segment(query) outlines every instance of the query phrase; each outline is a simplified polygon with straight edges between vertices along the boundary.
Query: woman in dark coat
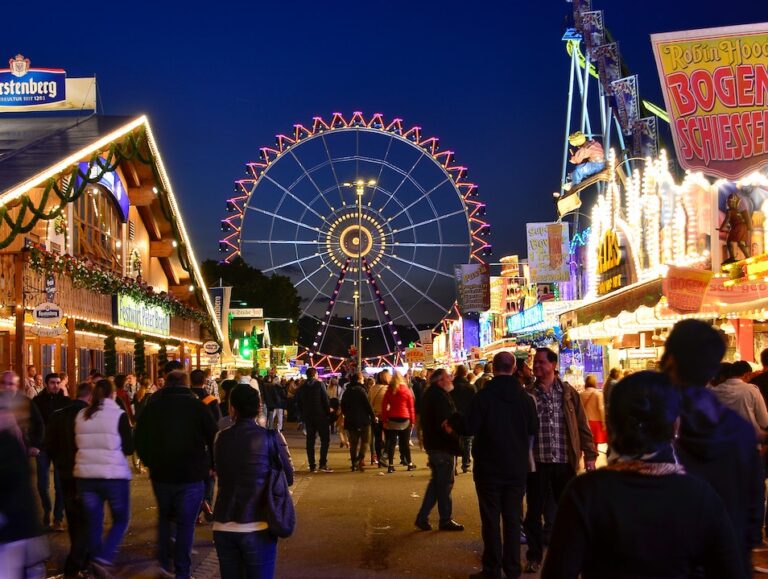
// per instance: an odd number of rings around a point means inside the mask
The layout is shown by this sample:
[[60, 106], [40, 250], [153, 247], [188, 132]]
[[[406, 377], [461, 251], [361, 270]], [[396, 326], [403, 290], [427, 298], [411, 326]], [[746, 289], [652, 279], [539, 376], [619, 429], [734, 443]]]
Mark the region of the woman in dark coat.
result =
[[702, 570], [705, 577], [738, 579], [747, 577], [722, 501], [706, 482], [685, 473], [685, 469], [677, 462], [672, 445], [681, 405], [680, 394], [661, 373], [641, 372], [627, 377], [616, 385], [612, 393], [608, 427], [611, 446], [617, 457], [609, 466], [577, 477], [570, 483], [560, 502], [541, 579], [589, 579], [611, 577], [690, 577]]
[[260, 401], [258, 391], [248, 385], [239, 384], [229, 394], [229, 412], [234, 422], [230, 427], [220, 431], [214, 444], [214, 458], [218, 481], [218, 492], [215, 503], [213, 533], [222, 579], [259, 578], [274, 578], [277, 552], [277, 539], [268, 530], [264, 496], [265, 484], [270, 468], [270, 437], [274, 437], [275, 444], [273, 450], [284, 471], [289, 485], [293, 484], [293, 468], [285, 439], [279, 431], [269, 431], [255, 422], [260, 410]]

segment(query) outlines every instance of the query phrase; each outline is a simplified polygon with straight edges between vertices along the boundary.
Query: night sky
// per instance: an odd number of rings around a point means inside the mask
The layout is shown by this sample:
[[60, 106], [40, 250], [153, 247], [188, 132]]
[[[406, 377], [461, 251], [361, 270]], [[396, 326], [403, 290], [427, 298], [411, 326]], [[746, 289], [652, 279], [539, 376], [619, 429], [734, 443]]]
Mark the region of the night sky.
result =
[[[140, 1], [100, 3], [89, 10], [73, 9], [69, 3], [45, 3], [37, 6], [33, 17], [3, 30], [4, 59], [23, 53], [35, 67], [65, 68], [70, 76], [98, 76], [103, 113], [149, 115], [199, 257], [218, 257], [219, 222], [236, 178], [242, 177], [245, 162], [257, 159], [259, 146], [273, 146], [275, 133], [290, 132], [294, 122], [309, 125], [316, 114], [329, 120], [333, 112], [382, 112], [386, 118], [402, 117], [407, 125], [421, 125], [424, 135], [440, 137], [442, 148], [454, 149], [457, 161], [469, 168], [469, 178], [478, 184], [493, 228], [494, 255], [525, 251], [524, 222], [554, 219], [551, 192], [558, 188], [569, 64], [561, 38], [571, 5], [562, 0], [527, 2], [219, 2], [200, 5]], [[606, 25], [619, 42], [622, 56], [632, 72], [639, 73], [642, 97], [663, 105], [649, 38], [650, 33], [767, 21], [766, 3], [759, 0], [676, 0], [628, 4], [625, 0], [593, 0], [594, 9], [604, 9]]]

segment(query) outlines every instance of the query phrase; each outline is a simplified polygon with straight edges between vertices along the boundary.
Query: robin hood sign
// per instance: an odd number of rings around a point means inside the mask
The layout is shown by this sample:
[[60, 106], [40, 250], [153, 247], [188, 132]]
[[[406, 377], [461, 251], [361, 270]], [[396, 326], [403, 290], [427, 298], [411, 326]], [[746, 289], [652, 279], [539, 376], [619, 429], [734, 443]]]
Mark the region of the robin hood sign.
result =
[[768, 23], [707, 29], [652, 35], [652, 42], [678, 159], [684, 169], [701, 171], [713, 176], [736, 180], [768, 163]]

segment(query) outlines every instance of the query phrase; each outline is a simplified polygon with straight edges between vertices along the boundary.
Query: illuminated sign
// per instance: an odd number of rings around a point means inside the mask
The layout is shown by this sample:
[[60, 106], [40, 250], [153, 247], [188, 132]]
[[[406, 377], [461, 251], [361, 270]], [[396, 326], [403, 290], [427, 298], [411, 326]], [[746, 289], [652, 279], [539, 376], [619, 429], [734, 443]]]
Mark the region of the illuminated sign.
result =
[[535, 306], [513, 315], [509, 316], [506, 321], [507, 330], [507, 334], [513, 334], [519, 332], [524, 329], [544, 322], [544, 312], [543, 305], [540, 303]]
[[11, 107], [20, 107], [34, 105], [44, 105], [64, 101], [66, 97], [65, 91], [66, 71], [59, 69], [44, 69], [30, 68], [30, 60], [19, 54], [14, 58], [9, 59], [9, 69], [0, 69], [0, 106]]
[[[110, 193], [116, 204], [123, 222], [127, 221], [129, 215], [130, 201], [126, 190], [119, 175], [116, 171], [106, 171], [101, 177], [96, 184], [102, 186]], [[79, 163], [79, 172], [89, 176], [89, 179], [96, 179], [103, 172], [98, 162], [95, 161], [89, 171], [89, 162]], [[99, 160], [102, 166], [107, 166], [107, 161], [101, 156]], [[78, 174], [78, 187], [82, 181]]]
[[598, 273], [604, 273], [611, 269], [618, 267], [621, 263], [621, 253], [618, 238], [613, 230], [608, 229], [603, 235], [598, 250], [598, 258], [597, 269]]
[[113, 297], [113, 323], [118, 326], [134, 330], [158, 334], [166, 336], [170, 335], [170, 314], [159, 307], [145, 304], [126, 294], [119, 294]]
[[622, 264], [622, 255], [618, 237], [612, 229], [609, 229], [604, 232], [598, 247], [597, 273], [601, 275], [601, 280], [598, 286], [597, 291], [598, 295], [604, 295], [622, 287], [624, 283], [624, 278], [623, 271], [619, 268]]
[[233, 318], [264, 318], [263, 308], [230, 308], [229, 312]]
[[766, 137], [768, 114], [768, 23], [668, 33], [652, 35], [652, 42], [678, 160], [682, 168], [734, 180], [758, 169], [768, 161], [768, 144]]

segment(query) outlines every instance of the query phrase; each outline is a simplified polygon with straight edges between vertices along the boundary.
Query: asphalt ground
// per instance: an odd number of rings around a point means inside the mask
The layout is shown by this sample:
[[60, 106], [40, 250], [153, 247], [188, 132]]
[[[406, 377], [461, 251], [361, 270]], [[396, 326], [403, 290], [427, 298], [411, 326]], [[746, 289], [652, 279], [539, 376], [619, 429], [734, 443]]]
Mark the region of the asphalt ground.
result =
[[[413, 524], [429, 479], [426, 456], [416, 445], [411, 449], [417, 470], [408, 473], [403, 466], [391, 474], [369, 466], [363, 473], [350, 471], [348, 450], [339, 448], [338, 436], [332, 436], [329, 463], [334, 473], [308, 473], [304, 439], [294, 424], [287, 424], [285, 434], [291, 448], [296, 473], [293, 495], [297, 513], [297, 530], [291, 538], [279, 541], [276, 577], [325, 578], [465, 577], [479, 570], [482, 545], [476, 495], [470, 474], [458, 474], [453, 492], [454, 519], [466, 526], [464, 532], [420, 531]], [[148, 476], [140, 473], [132, 482], [132, 520], [116, 561], [115, 576], [122, 578], [149, 579], [159, 577], [159, 568], [154, 559], [157, 511]], [[196, 528], [193, 556], [193, 576], [198, 579], [219, 578], [218, 563], [213, 545], [211, 523], [203, 523]], [[59, 576], [68, 548], [67, 533], [49, 533], [52, 555], [48, 565], [48, 577]], [[754, 553], [754, 564], [768, 568], [768, 550]], [[437, 528], [437, 510], [431, 516], [432, 525]], [[523, 577], [534, 579], [539, 574], [528, 574]]]

